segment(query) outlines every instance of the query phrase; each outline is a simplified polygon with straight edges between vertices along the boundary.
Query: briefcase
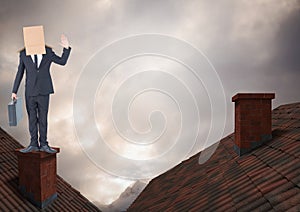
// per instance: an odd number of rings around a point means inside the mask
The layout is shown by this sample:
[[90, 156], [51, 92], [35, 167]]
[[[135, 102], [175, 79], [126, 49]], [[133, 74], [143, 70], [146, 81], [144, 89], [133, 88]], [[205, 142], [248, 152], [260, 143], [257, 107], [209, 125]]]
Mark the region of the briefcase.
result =
[[18, 99], [15, 99], [11, 101], [8, 105], [8, 112], [9, 122], [9, 126], [17, 126], [17, 125], [22, 118], [23, 114], [22, 113], [22, 98], [19, 97]]

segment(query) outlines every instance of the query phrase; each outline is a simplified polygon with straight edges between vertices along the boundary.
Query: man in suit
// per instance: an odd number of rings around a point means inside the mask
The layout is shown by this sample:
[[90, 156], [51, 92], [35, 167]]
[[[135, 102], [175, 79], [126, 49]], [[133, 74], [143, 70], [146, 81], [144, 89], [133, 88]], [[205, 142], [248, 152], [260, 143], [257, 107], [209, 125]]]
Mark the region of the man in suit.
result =
[[[60, 65], [65, 65], [68, 59], [71, 50], [68, 39], [62, 34], [60, 44], [63, 48], [63, 53], [61, 57], [56, 55], [50, 47], [45, 46], [44, 54], [27, 55], [26, 50], [26, 44], [24, 49], [20, 51], [19, 64], [12, 91], [12, 99], [17, 99], [17, 92], [25, 71], [26, 69], [25, 98], [29, 124], [29, 130], [31, 138], [29, 146], [19, 151], [25, 153], [35, 151], [44, 151], [48, 153], [56, 153], [56, 150], [49, 146], [47, 140], [47, 121], [49, 102], [49, 95], [54, 93], [52, 81], [50, 73], [50, 67], [53, 62]], [[38, 132], [39, 134], [39, 140], [38, 137]]]

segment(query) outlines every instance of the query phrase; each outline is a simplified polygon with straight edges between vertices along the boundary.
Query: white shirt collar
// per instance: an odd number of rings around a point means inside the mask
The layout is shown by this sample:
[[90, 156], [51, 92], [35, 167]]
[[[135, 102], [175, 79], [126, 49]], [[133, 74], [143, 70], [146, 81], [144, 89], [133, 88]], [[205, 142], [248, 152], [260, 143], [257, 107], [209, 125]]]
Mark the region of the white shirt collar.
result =
[[[38, 64], [38, 68], [40, 65], [41, 61], [43, 57], [43, 55], [41, 54], [37, 54]], [[34, 55], [30, 55], [32, 59], [33, 63], [34, 61]]]

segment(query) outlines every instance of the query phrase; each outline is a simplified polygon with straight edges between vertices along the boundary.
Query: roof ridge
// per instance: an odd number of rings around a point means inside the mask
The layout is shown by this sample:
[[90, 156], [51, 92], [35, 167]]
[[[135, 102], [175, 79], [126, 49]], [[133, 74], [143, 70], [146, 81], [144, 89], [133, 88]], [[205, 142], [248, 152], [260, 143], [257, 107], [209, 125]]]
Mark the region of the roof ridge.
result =
[[295, 108], [297, 108], [300, 107], [300, 103], [300, 102], [290, 102], [292, 103], [288, 103], [282, 104], [274, 108], [273, 110], [278, 108], [283, 107], [290, 106], [299, 105], [299, 106]]

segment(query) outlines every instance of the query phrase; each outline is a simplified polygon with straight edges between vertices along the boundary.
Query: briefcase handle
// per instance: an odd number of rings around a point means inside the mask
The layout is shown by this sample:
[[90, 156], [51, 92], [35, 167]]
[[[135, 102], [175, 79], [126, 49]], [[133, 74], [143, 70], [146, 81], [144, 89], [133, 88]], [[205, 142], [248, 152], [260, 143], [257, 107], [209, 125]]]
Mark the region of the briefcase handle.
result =
[[13, 98], [12, 100], [14, 105], [15, 104], [17, 103], [17, 98]]

